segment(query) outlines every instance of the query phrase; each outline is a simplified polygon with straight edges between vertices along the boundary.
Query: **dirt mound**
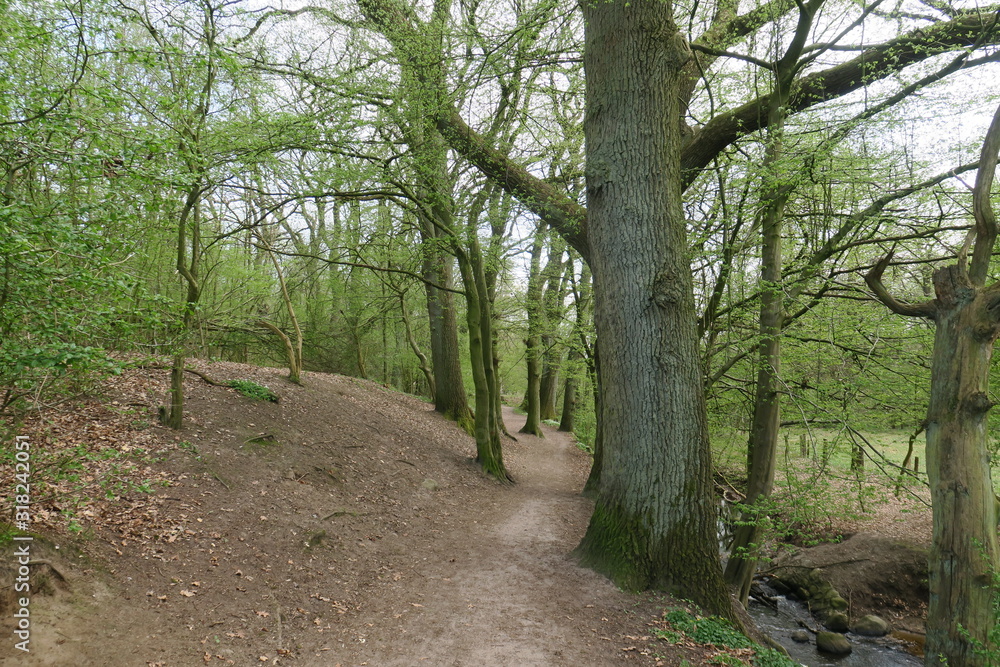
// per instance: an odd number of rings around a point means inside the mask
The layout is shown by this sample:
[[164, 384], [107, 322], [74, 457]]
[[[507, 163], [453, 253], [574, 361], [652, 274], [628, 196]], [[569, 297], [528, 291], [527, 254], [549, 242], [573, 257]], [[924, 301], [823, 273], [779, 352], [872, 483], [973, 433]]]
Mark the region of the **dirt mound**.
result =
[[[526, 436], [506, 446], [508, 465], [520, 484], [510, 489], [486, 478], [472, 461], [474, 442], [418, 400], [365, 381], [307, 372], [302, 388], [285, 382], [278, 371], [234, 364], [202, 364], [197, 367], [217, 380], [252, 379], [279, 393], [279, 403], [255, 401], [189, 375], [186, 427], [179, 433], [155, 426], [156, 410], [166, 394], [166, 371], [137, 369], [114, 381], [102, 403], [128, 407], [127, 424], [101, 436], [108, 446], [86, 456], [98, 472], [81, 471], [79, 483], [97, 483], [93, 496], [77, 508], [75, 535], [58, 522], [59, 497], [38, 506], [50, 519], [51, 544], [36, 541], [33, 557], [50, 561], [67, 582], [46, 594], [33, 579], [31, 653], [26, 657], [9, 641], [0, 643], [0, 663], [7, 665], [210, 665], [214, 664], [381, 665], [508, 665], [655, 664], [630, 634], [656, 615], [656, 609], [570, 561], [568, 554], [584, 532], [591, 507], [579, 494], [590, 462], [564, 435], [548, 429], [545, 440]], [[106, 477], [115, 473], [96, 452], [116, 451], [141, 438], [151, 471], [158, 483], [109, 488]], [[38, 448], [67, 445], [51, 424], [32, 433]], [[74, 419], [94, 427], [107, 423], [86, 410]]]
[[779, 559], [769, 572], [780, 576], [783, 570], [810, 570], [819, 569], [821, 578], [830, 583], [849, 604], [849, 616], [853, 619], [869, 614], [875, 614], [887, 620], [893, 628], [922, 633], [928, 596], [928, 552], [926, 547], [916, 546], [870, 533], [858, 533], [841, 543], [819, 545]]

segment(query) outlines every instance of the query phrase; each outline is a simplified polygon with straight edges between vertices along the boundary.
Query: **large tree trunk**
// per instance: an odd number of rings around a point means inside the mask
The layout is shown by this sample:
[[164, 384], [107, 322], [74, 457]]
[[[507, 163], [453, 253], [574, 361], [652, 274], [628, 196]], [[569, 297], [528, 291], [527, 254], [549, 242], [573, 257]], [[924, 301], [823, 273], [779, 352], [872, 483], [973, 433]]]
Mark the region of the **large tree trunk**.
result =
[[927, 619], [926, 665], [945, 665], [937, 656], [945, 656], [948, 665], [976, 666], [989, 664], [983, 657], [976, 655], [962, 628], [978, 641], [986, 643], [987, 633], [997, 620], [993, 617], [991, 569], [998, 565], [995, 500], [990, 475], [986, 418], [990, 407], [988, 378], [994, 341], [1000, 324], [997, 309], [1000, 304], [1000, 286], [978, 292], [958, 277], [957, 265], [939, 270], [934, 277], [938, 308], [932, 367], [932, 382], [927, 423], [927, 472], [932, 494], [933, 536], [930, 563], [930, 595]]
[[[1000, 111], [998, 107], [983, 145], [973, 197], [975, 224], [958, 256], [957, 264], [938, 269], [934, 275], [935, 300], [920, 304], [906, 304], [896, 300], [882, 284], [882, 275], [894, 256], [892, 252], [874, 266], [864, 278], [878, 299], [898, 315], [934, 319], [936, 326], [927, 422], [927, 470], [933, 506], [933, 529], [929, 568], [929, 599], [925, 653], [926, 666], [956, 665], [980, 667], [993, 663], [983, 654], [995, 625], [994, 609], [998, 592], [994, 578], [1000, 568], [1000, 550], [997, 538], [997, 515], [988, 450], [987, 414], [992, 405], [989, 396], [989, 373], [994, 342], [1000, 334], [1000, 282], [985, 286], [997, 234], [997, 221], [990, 201], [1000, 145]], [[968, 250], [973, 241], [971, 262], [967, 266]]]
[[690, 599], [712, 612], [734, 618], [732, 602], [722, 578], [717, 549], [708, 430], [699, 357], [691, 272], [686, 251], [685, 222], [681, 206], [679, 70], [691, 54], [673, 22], [671, 3], [661, 0], [639, 0], [632, 2], [587, 2], [582, 5], [586, 22], [587, 117], [585, 122], [589, 235], [595, 288], [595, 321], [600, 342], [604, 460], [594, 515], [577, 552], [584, 564], [606, 574], [626, 589], [658, 588]]

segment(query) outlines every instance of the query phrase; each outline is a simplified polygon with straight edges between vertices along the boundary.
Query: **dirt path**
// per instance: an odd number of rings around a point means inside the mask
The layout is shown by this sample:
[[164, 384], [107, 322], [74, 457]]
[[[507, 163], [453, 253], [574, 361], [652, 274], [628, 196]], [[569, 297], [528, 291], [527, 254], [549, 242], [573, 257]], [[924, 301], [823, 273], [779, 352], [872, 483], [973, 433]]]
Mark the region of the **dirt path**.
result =
[[[569, 555], [585, 529], [592, 505], [580, 496], [579, 453], [568, 435], [546, 426], [544, 439], [517, 433], [519, 442], [507, 447], [509, 464], [518, 483], [499, 500], [471, 516], [480, 516], [439, 537], [439, 547], [449, 559], [421, 560], [413, 566], [414, 584], [406, 589], [410, 599], [387, 607], [379, 603], [363, 621], [351, 650], [351, 661], [365, 661], [372, 665], [585, 665], [608, 664], [624, 658], [619, 645], [608, 636], [608, 608], [620, 609], [635, 601], [616, 590], [607, 580], [577, 566]], [[526, 420], [508, 408], [504, 415], [508, 428], [515, 434]]]
[[[580, 495], [590, 461], [566, 436], [546, 426], [544, 439], [517, 433], [525, 419], [506, 410], [505, 422], [518, 441], [505, 443], [505, 459], [518, 484], [506, 487], [486, 478], [472, 460], [474, 442], [420, 401], [370, 383], [334, 375], [308, 374], [304, 388], [286, 384], [277, 370], [221, 363], [203, 367], [219, 379], [247, 377], [279, 389], [279, 404], [254, 403], [224, 388], [195, 383], [188, 387], [188, 425], [180, 434], [155, 427], [123, 438], [143, 436], [159, 473], [175, 481], [152, 496], [137, 494], [91, 505], [81, 536], [53, 533], [51, 543], [36, 543], [36, 556], [55, 562], [70, 584], [33, 595], [32, 654], [25, 656], [0, 643], [0, 665], [185, 667], [199, 665], [410, 666], [531, 666], [657, 664], [642, 636], [658, 609], [648, 599], [622, 593], [601, 576], [577, 566], [570, 555], [585, 531], [593, 505]], [[166, 393], [165, 373], [149, 372], [125, 379], [114, 395], [120, 405], [154, 402]]]

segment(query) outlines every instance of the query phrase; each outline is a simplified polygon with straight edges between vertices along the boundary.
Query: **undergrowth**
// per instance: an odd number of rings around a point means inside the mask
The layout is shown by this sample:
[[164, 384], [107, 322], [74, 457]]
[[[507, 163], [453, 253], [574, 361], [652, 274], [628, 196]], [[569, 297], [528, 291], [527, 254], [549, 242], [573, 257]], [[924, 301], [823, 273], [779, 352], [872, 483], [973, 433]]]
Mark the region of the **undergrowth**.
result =
[[797, 667], [797, 664], [779, 651], [759, 646], [733, 627], [728, 621], [716, 616], [703, 616], [679, 607], [674, 607], [664, 611], [661, 621], [661, 627], [654, 629], [654, 635], [660, 639], [672, 644], [696, 643], [715, 647], [719, 652], [712, 656], [708, 664], [738, 667]]
[[233, 380], [226, 383], [229, 387], [236, 389], [241, 394], [252, 399], [273, 402], [278, 402], [278, 396], [268, 388], [255, 382], [248, 380]]

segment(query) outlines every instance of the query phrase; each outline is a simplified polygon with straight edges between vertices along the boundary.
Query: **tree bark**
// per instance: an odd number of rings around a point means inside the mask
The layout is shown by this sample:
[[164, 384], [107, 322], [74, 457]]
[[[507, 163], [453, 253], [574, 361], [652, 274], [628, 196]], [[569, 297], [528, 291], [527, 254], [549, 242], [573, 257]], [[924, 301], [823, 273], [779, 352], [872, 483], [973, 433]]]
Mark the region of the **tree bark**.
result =
[[499, 384], [494, 369], [492, 345], [492, 315], [487, 282], [478, 241], [472, 235], [468, 253], [458, 253], [459, 265], [467, 295], [467, 321], [469, 329], [469, 338], [471, 366], [475, 387], [475, 413], [474, 430], [477, 448], [477, 461], [485, 472], [501, 482], [514, 482], [504, 464], [500, 434], [501, 416], [496, 398], [499, 392]]
[[556, 409], [560, 371], [563, 359], [563, 347], [558, 340], [559, 325], [562, 319], [565, 308], [564, 304], [568, 277], [564, 271], [563, 255], [565, 251], [565, 242], [555, 234], [550, 239], [550, 247], [549, 256], [541, 275], [545, 285], [542, 297], [542, 323], [541, 338], [542, 368], [539, 389], [540, 405], [539, 411], [541, 421], [556, 419]]
[[531, 257], [526, 296], [526, 305], [528, 328], [525, 345], [527, 385], [523, 407], [527, 414], [527, 419], [520, 432], [542, 437], [540, 409], [541, 349], [540, 333], [542, 313], [542, 291], [541, 286], [542, 278], [540, 264], [544, 240], [544, 223], [536, 227], [536, 233], [531, 252]]
[[[440, 41], [444, 34], [442, 18], [436, 14], [426, 38], [425, 50], [404, 67], [404, 89], [408, 94], [404, 135], [414, 158], [416, 177], [422, 208], [420, 216], [422, 245], [431, 345], [431, 361], [434, 374], [435, 410], [458, 423], [467, 432], [473, 433], [472, 416], [464, 383], [459, 353], [458, 324], [453, 293], [449, 290], [454, 285], [453, 266], [455, 260], [451, 238], [455, 232], [454, 224], [453, 183], [448, 170], [447, 145], [432, 123], [432, 110], [439, 101], [440, 85], [444, 74], [434, 56], [441, 53]], [[442, 4], [439, 9], [446, 10], [447, 4]]]
[[562, 412], [558, 432], [573, 432], [575, 427], [574, 418], [576, 407], [577, 376], [579, 363], [583, 358], [581, 353], [575, 347], [571, 347], [568, 355], [564, 386]]
[[896, 314], [932, 318], [936, 325], [931, 374], [931, 389], [926, 426], [926, 464], [933, 509], [932, 545], [929, 562], [929, 599], [924, 665], [935, 667], [946, 664], [981, 667], [992, 663], [983, 653], [995, 624], [994, 605], [998, 592], [994, 577], [1000, 570], [1000, 550], [997, 539], [997, 514], [988, 449], [987, 413], [992, 406], [988, 394], [993, 345], [1000, 333], [1000, 283], [985, 286], [998, 229], [990, 199], [1000, 146], [1000, 111], [998, 107], [983, 145], [973, 197], [975, 222], [971, 265], [966, 269], [967, 245], [959, 253], [957, 263], [937, 270], [933, 277], [935, 300], [919, 304], [907, 304], [894, 299], [882, 283], [882, 276], [894, 253], [877, 263], [864, 278], [876, 297]]
[[946, 665], [938, 656], [947, 658], [947, 664], [974, 667], [988, 664], [984, 657], [976, 655], [962, 628], [985, 645], [988, 631], [994, 623], [992, 604], [996, 589], [990, 586], [998, 565], [995, 500], [990, 474], [986, 417], [991, 404], [988, 398], [992, 346], [1000, 327], [996, 310], [1000, 305], [1000, 286], [979, 292], [960, 277], [957, 265], [938, 270], [934, 277], [938, 310], [932, 366], [932, 382], [927, 423], [927, 472], [932, 494], [933, 530], [929, 580], [930, 594], [927, 621], [926, 666]]
[[410, 325], [406, 302], [405, 293], [400, 291], [398, 295], [400, 306], [401, 319], [404, 326], [405, 336], [408, 344], [418, 360], [419, 367], [424, 376], [427, 383], [429, 395], [436, 398], [436, 385], [431, 365], [426, 356], [420, 348], [413, 333]]
[[458, 423], [465, 430], [470, 430], [472, 417], [464, 384], [459, 353], [458, 328], [453, 293], [439, 289], [430, 283], [450, 288], [454, 285], [453, 274], [451, 268], [452, 256], [439, 247], [440, 241], [433, 241], [441, 235], [432, 228], [424, 230], [424, 239], [426, 290], [431, 346], [431, 362], [434, 378], [433, 386], [435, 410]]
[[679, 86], [680, 70], [691, 54], [673, 22], [671, 3], [660, 0], [640, 0], [632, 2], [584, 2], [586, 36], [587, 116], [585, 121], [589, 239], [595, 288], [595, 321], [600, 342], [604, 461], [594, 515], [577, 551], [582, 563], [607, 575], [629, 590], [656, 588], [689, 598], [714, 613], [735, 619], [733, 604], [724, 583], [717, 551], [709, 443], [681, 194]]
[[759, 513], [754, 506], [770, 496], [774, 478], [780, 420], [780, 394], [781, 332], [785, 324], [782, 251], [782, 233], [785, 208], [793, 183], [787, 174], [782, 173], [780, 161], [783, 151], [783, 134], [787, 103], [804, 44], [812, 25], [812, 20], [824, 0], [812, 0], [801, 4], [795, 33], [787, 49], [774, 68], [774, 85], [768, 109], [768, 140], [763, 161], [762, 209], [760, 216], [761, 238], [761, 297], [759, 317], [758, 371], [755, 387], [754, 410], [748, 447], [748, 485], [746, 495], [747, 510], [735, 532], [725, 576], [727, 583], [737, 589], [740, 602], [746, 605], [757, 562], [753, 550], [759, 535]]
[[287, 356], [289, 364], [289, 373], [288, 380], [295, 384], [301, 385], [303, 336], [281, 268], [273, 252], [267, 246], [267, 252], [275, 269], [279, 282], [283, 302], [295, 333], [295, 340], [293, 341], [276, 326], [261, 319], [260, 324], [271, 330], [279, 336], [285, 346]]
[[[593, 363], [589, 356], [591, 352], [588, 345], [587, 331], [590, 327], [589, 316], [591, 301], [589, 268], [584, 262], [579, 282], [575, 278], [574, 260], [571, 253], [567, 270], [573, 290], [575, 315], [570, 339], [562, 413], [559, 431], [570, 432], [575, 431], [575, 417], [578, 387], [583, 373], [587, 372], [596, 388], [596, 378], [593, 369]], [[595, 414], [597, 408], [595, 402]]]

